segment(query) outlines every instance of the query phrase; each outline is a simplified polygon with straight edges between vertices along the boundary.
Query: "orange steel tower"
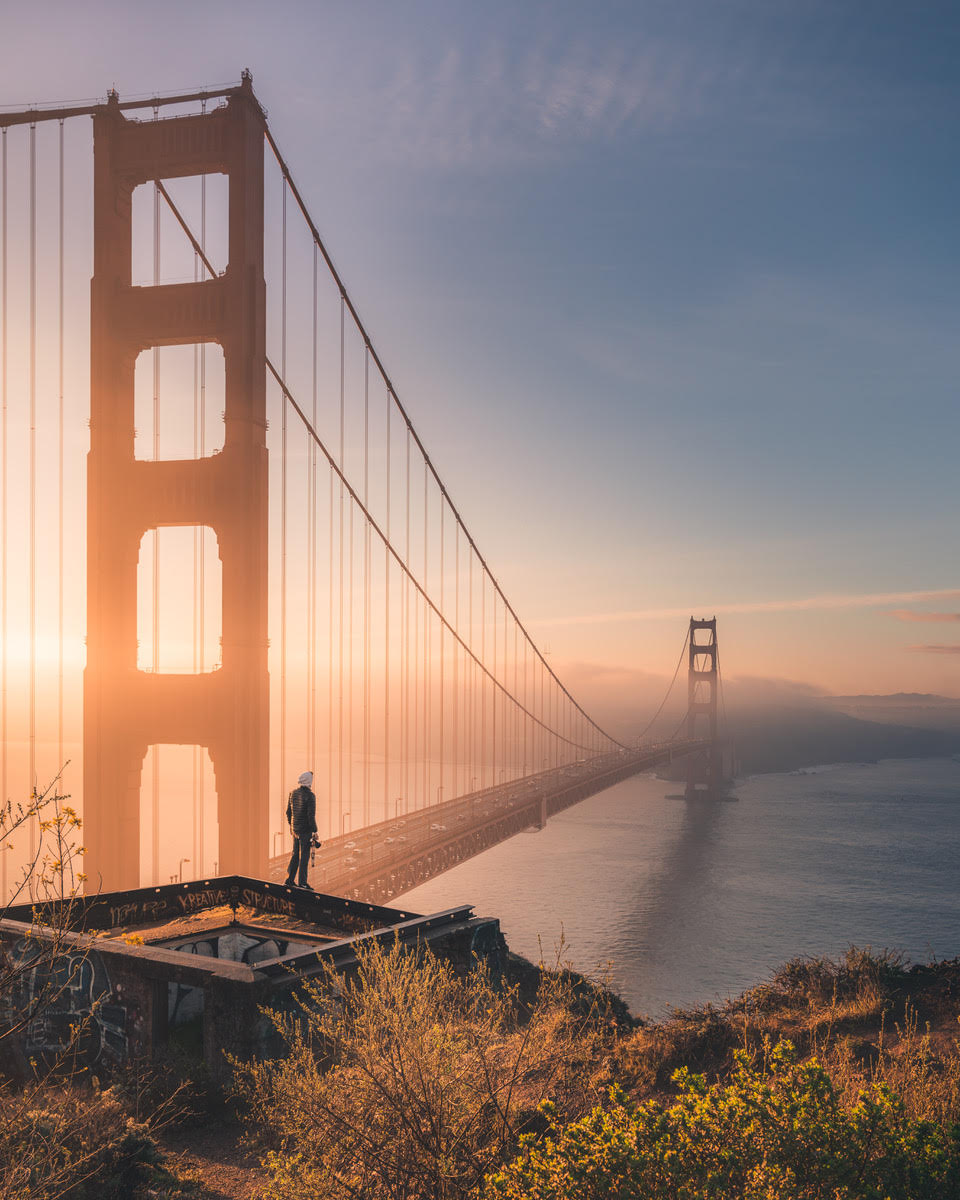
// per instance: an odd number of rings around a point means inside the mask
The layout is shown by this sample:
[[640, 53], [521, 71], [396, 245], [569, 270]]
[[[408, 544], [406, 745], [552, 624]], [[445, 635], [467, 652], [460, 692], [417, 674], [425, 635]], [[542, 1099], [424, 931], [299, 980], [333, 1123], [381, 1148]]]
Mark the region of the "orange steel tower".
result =
[[[722, 750], [718, 737], [718, 657], [716, 618], [697, 620], [691, 616], [689, 630], [689, 649], [687, 737], [692, 740], [707, 740], [710, 744], [708, 749], [688, 756], [685, 795], [689, 797], [707, 794], [712, 795], [719, 791], [723, 776]], [[704, 639], [698, 642], [698, 634], [706, 630]]]
[[[263, 168], [264, 118], [247, 75], [227, 103], [209, 113], [142, 122], [125, 119], [114, 92], [94, 116], [94, 271], [91, 288], [91, 401], [88, 500], [87, 664], [84, 675], [84, 801], [88, 886], [120, 889], [140, 884], [140, 774], [148, 745], [169, 743], [207, 746], [213, 763], [218, 795], [219, 871], [263, 876], [268, 852], [268, 753], [267, 592], [268, 468], [265, 435], [265, 292], [263, 254]], [[142, 536], [158, 526], [205, 526], [215, 531], [222, 565], [222, 664], [207, 674], [158, 674], [137, 670], [137, 567]], [[137, 354], [156, 345], [219, 343], [225, 358], [225, 440], [220, 454], [189, 461], [136, 461], [134, 455], [134, 377]], [[201, 282], [145, 287], [131, 286], [132, 196], [135, 186], [157, 180], [219, 172], [229, 178], [229, 263], [223, 275]]]

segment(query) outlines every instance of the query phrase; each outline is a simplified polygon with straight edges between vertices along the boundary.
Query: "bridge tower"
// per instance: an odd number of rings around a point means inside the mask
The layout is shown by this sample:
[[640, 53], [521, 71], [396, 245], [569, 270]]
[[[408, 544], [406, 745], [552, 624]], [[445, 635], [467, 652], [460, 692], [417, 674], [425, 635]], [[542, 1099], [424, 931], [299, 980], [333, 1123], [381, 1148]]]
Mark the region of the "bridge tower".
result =
[[[90, 885], [118, 889], [139, 885], [141, 771], [148, 745], [169, 743], [206, 746], [213, 762], [219, 801], [219, 871], [264, 875], [268, 851], [267, 484], [263, 230], [264, 119], [246, 72], [242, 86], [213, 112], [144, 122], [125, 119], [114, 92], [94, 116], [94, 271], [91, 286], [91, 398], [87, 517], [87, 662], [84, 674], [84, 806]], [[137, 670], [137, 568], [141, 539], [149, 529], [177, 526], [210, 526], [216, 535], [222, 568], [222, 662], [219, 669], [198, 675], [149, 673]], [[134, 377], [137, 354], [156, 345], [219, 343], [225, 362], [225, 440], [221, 453], [190, 461], [136, 461], [134, 455]], [[132, 192], [141, 183], [207, 173], [225, 173], [229, 181], [229, 263], [223, 275], [202, 282], [132, 287]]]
[[685, 794], [688, 798], [718, 793], [723, 780], [722, 748], [718, 736], [718, 654], [716, 618], [698, 620], [691, 617], [689, 629], [688, 702], [686, 737], [692, 740], [708, 740], [709, 749], [688, 756]]

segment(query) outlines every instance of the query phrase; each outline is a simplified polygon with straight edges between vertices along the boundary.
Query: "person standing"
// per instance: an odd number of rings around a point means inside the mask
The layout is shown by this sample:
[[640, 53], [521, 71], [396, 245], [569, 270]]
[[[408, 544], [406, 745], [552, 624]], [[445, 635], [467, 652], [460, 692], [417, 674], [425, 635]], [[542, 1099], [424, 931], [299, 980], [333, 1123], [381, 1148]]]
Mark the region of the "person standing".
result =
[[316, 798], [311, 788], [313, 777], [312, 771], [305, 771], [299, 776], [298, 785], [289, 795], [286, 814], [293, 838], [293, 848], [285, 884], [313, 890], [307, 881], [307, 874], [311, 845], [317, 831], [316, 816]]

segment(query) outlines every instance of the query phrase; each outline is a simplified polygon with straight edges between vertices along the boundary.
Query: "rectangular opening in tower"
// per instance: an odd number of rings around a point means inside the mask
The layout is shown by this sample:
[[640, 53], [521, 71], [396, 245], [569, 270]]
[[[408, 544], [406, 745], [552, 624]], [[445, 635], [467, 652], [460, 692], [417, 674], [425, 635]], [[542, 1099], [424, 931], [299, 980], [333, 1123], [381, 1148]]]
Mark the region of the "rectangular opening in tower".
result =
[[145, 532], [140, 544], [137, 583], [138, 632], [137, 670], [159, 673], [200, 674], [218, 669], [221, 659], [222, 613], [222, 569], [215, 532], [208, 526], [166, 526]]
[[[167, 201], [152, 182], [135, 187], [132, 198], [132, 283], [138, 286], [192, 282], [210, 278], [210, 274]], [[229, 180], [225, 174], [209, 174], [162, 180], [162, 184], [216, 273], [224, 272], [228, 259], [228, 234]]]
[[193, 460], [217, 454], [224, 446], [225, 366], [223, 349], [214, 342], [151, 347], [142, 351], [136, 359], [134, 383], [135, 458], [144, 461]]
[[167, 884], [174, 881], [201, 878], [211, 875], [218, 869], [219, 845], [218, 803], [213, 765], [207, 748], [195, 745], [162, 744], [149, 746], [142, 764], [140, 798], [140, 886]]

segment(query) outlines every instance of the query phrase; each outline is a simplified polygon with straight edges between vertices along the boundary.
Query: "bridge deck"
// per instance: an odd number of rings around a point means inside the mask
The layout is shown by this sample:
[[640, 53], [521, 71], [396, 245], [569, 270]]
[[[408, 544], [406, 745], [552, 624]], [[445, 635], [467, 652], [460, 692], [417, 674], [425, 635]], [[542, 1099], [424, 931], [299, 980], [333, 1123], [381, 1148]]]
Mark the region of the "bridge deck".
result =
[[[312, 886], [323, 892], [383, 904], [525, 829], [542, 827], [547, 818], [631, 776], [702, 747], [703, 742], [677, 741], [646, 747], [638, 751], [608, 754], [457, 797], [428, 809], [405, 814], [324, 842], [308, 875]], [[269, 878], [280, 881], [286, 876], [287, 855], [272, 858]]]

